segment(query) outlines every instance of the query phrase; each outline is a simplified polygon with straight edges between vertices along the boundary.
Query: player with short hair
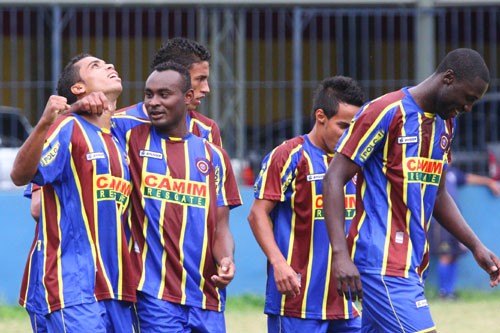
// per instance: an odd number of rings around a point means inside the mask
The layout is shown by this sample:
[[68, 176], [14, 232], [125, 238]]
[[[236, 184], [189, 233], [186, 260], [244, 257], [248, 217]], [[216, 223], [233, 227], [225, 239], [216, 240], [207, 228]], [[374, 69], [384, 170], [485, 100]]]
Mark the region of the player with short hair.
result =
[[[201, 101], [210, 91], [208, 80], [209, 76], [209, 63], [211, 56], [209, 51], [202, 45], [193, 40], [179, 37], [174, 37], [163, 44], [157, 52], [151, 64], [151, 69], [160, 64], [169, 61], [173, 61], [184, 66], [189, 70], [191, 81], [191, 85], [194, 92], [194, 97], [188, 106], [187, 119], [187, 124], [189, 131], [200, 137], [205, 138], [221, 147], [222, 145], [220, 130], [216, 122], [212, 119], [196, 111], [197, 107], [203, 102]], [[126, 114], [140, 118], [147, 119], [147, 112], [144, 106], [144, 101], [134, 105], [118, 110], [117, 113], [126, 112]]]
[[[336, 143], [363, 103], [363, 94], [359, 84], [349, 77], [336, 76], [322, 80], [313, 97], [313, 108], [314, 128], [308, 133], [288, 140], [272, 150], [263, 160], [261, 171], [255, 183], [255, 200], [251, 208], [248, 218], [255, 237], [268, 259], [269, 270], [267, 283], [265, 312], [268, 316], [268, 332], [360, 332], [361, 322], [358, 311], [353, 303], [338, 295], [336, 291], [330, 264], [332, 254], [323, 214], [322, 179], [333, 156]], [[345, 188], [347, 198], [346, 207], [341, 209], [348, 223], [354, 214], [355, 184], [349, 181]]]
[[[20, 301], [30, 312], [45, 315], [48, 332], [78, 331], [99, 332], [132, 332], [131, 303], [136, 301], [136, 272], [133, 268], [123, 227], [131, 189], [127, 156], [110, 132], [110, 118], [116, 106], [116, 101], [122, 90], [121, 80], [113, 65], [87, 54], [80, 54], [71, 60], [61, 74], [57, 89], [62, 96], [51, 96], [39, 122], [18, 153], [10, 176], [15, 184], [22, 185], [32, 181], [42, 187], [40, 191], [41, 205], [38, 237], [31, 269], [35, 269], [36, 279], [32, 280], [25, 276]], [[95, 110], [97, 104], [107, 110], [100, 116], [77, 111]], [[67, 109], [76, 112], [61, 116]], [[71, 107], [67, 104], [75, 102]]]
[[186, 122], [187, 108], [194, 96], [188, 71], [184, 66], [171, 62], [157, 65], [146, 81], [144, 102], [150, 121], [145, 121], [126, 115], [115, 115], [113, 128], [118, 137], [125, 140], [130, 162], [130, 167], [133, 186], [130, 215], [134, 243], [133, 250], [142, 273], [138, 288], [137, 312], [140, 332], [180, 332], [186, 330], [200, 332], [225, 332], [224, 312], [225, 302], [225, 288], [234, 277], [235, 269], [233, 256], [234, 242], [229, 229], [229, 210], [242, 204], [228, 155], [222, 148], [189, 132]]
[[[364, 105], [337, 145], [337, 152], [328, 169], [323, 182], [325, 218], [333, 250], [332, 265], [337, 283], [336, 289], [348, 298], [363, 300], [362, 332], [436, 332], [424, 292], [423, 284], [429, 264], [427, 232], [432, 215], [449, 231], [472, 251], [477, 262], [490, 276], [491, 287], [499, 284], [498, 269], [500, 263], [497, 257], [484, 246], [466, 223], [446, 189], [445, 182], [446, 169], [451, 161], [451, 143], [455, 130], [455, 117], [462, 113], [471, 111], [472, 105], [484, 95], [489, 85], [489, 71], [480, 54], [472, 49], [456, 49], [447, 54], [433, 74], [417, 85], [386, 94]], [[357, 173], [357, 187], [356, 214], [345, 239], [343, 205], [344, 185]]]

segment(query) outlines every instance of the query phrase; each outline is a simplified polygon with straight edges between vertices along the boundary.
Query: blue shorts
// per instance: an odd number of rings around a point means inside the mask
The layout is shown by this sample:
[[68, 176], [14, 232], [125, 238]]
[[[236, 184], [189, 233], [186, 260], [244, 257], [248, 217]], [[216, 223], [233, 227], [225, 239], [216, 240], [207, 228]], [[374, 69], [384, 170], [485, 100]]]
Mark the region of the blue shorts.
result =
[[424, 292], [424, 287], [422, 283], [416, 279], [387, 276], [362, 274], [361, 279], [363, 290], [362, 313], [362, 333], [384, 333], [389, 332], [393, 333], [402, 332], [406, 333], [417, 332], [431, 332], [436, 330]]
[[75, 333], [84, 333], [88, 332], [101, 333], [106, 333], [106, 328], [101, 317], [101, 306], [96, 302], [92, 303], [89, 303], [72, 306], [55, 311], [46, 316], [46, 320], [48, 331], [50, 333], [70, 332]]
[[130, 303], [116, 300], [106, 300], [97, 302], [77, 305], [61, 309], [57, 311], [53, 312], [46, 316], [47, 332], [81, 332], [126, 333], [133, 333], [132, 318], [130, 307]]
[[143, 333], [156, 332], [188, 332], [190, 331], [212, 333], [226, 333], [224, 316], [223, 312], [212, 311], [184, 305], [177, 304], [167, 301], [158, 299], [142, 292], [138, 292], [136, 308], [138, 319], [139, 332]]
[[133, 333], [133, 322], [132, 318], [131, 307], [132, 303], [123, 301], [111, 300], [104, 300], [99, 302], [101, 309], [104, 308], [104, 312], [101, 314], [107, 333]]
[[47, 327], [45, 316], [27, 310], [27, 311], [29, 315], [33, 333], [46, 333], [48, 332]]
[[273, 315], [268, 315], [268, 333], [301, 333], [305, 332], [312, 333], [357, 333], [361, 332], [361, 318], [357, 317], [353, 319], [328, 320], [306, 319], [285, 316]]

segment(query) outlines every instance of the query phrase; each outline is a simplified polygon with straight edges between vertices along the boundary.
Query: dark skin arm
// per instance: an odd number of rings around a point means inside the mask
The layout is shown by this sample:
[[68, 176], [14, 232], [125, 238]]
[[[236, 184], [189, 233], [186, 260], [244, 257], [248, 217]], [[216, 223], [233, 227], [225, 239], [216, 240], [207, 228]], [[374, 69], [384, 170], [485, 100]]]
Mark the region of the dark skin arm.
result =
[[235, 272], [234, 255], [234, 240], [229, 228], [229, 206], [217, 207], [217, 221], [215, 233], [215, 238], [213, 248], [213, 252], [214, 258], [218, 266], [218, 274], [211, 277], [212, 280], [218, 288], [224, 288], [231, 282], [234, 277]]
[[500, 281], [498, 267], [500, 267], [500, 262], [496, 255], [486, 248], [468, 225], [459, 210], [456, 204], [446, 189], [445, 183], [446, 171], [444, 171], [440, 182], [433, 213], [433, 215], [437, 221], [463, 244], [470, 249], [480, 267], [484, 269], [490, 276], [490, 286], [493, 287], [498, 285]]
[[[337, 153], [330, 164], [323, 180], [323, 198], [325, 221], [333, 253], [332, 260], [332, 268], [334, 273], [337, 292], [342, 295], [347, 299], [352, 298], [353, 301], [362, 300], [363, 294], [359, 271], [358, 270], [351, 259], [345, 235], [345, 195], [344, 188], [346, 183], [360, 170], [359, 166], [348, 158], [341, 154]], [[350, 290], [351, 296], [348, 295]]]

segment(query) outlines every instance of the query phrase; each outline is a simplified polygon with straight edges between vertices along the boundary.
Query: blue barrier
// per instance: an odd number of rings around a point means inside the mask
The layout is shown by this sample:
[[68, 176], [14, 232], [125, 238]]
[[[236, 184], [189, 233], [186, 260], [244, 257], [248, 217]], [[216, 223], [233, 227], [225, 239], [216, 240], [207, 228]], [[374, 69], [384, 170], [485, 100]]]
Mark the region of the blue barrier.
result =
[[[29, 200], [22, 197], [22, 192], [18, 191], [11, 192], [0, 192], [0, 209], [1, 213], [0, 222], [0, 252], [1, 256], [0, 275], [0, 303], [11, 304], [17, 304], [19, 288], [28, 252], [33, 238], [35, 225], [29, 213]], [[244, 204], [240, 207], [233, 209], [230, 214], [230, 224], [236, 245], [235, 261], [237, 266], [236, 277], [228, 288], [228, 296], [250, 293], [264, 295], [266, 279], [266, 259], [254, 238], [247, 221], [247, 216], [253, 200], [253, 195], [251, 187], [242, 187], [241, 193]], [[500, 255], [500, 243], [497, 239], [500, 234], [500, 198], [493, 197], [487, 188], [469, 185], [462, 188], [459, 194], [459, 205], [468, 222], [485, 244], [498, 255]], [[459, 276], [458, 288], [469, 288], [489, 290], [488, 277], [476, 264], [471, 254], [467, 254], [459, 263]], [[433, 285], [436, 278], [431, 266], [428, 280], [428, 284]]]

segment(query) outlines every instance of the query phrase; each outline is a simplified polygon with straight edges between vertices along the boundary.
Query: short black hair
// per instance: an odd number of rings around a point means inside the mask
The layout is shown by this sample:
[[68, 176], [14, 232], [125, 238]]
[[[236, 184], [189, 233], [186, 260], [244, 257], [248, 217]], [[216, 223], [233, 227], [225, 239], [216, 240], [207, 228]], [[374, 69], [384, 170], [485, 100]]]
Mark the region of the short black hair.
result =
[[187, 68], [184, 66], [178, 63], [171, 61], [166, 61], [168, 62], [161, 63], [157, 65], [153, 68], [153, 71], [163, 72], [164, 71], [170, 70], [178, 72], [184, 80], [184, 84], [181, 87], [182, 92], [184, 93], [191, 89], [191, 81], [190, 74]]
[[329, 119], [337, 114], [339, 106], [339, 103], [345, 103], [361, 107], [365, 102], [363, 90], [359, 84], [353, 79], [349, 77], [339, 75], [331, 77], [325, 79], [319, 84], [314, 93], [313, 100], [312, 115], [314, 119], [314, 114], [317, 109], [322, 109], [327, 117]]
[[489, 70], [482, 56], [475, 50], [468, 48], [458, 48], [448, 53], [438, 66], [435, 72], [438, 73], [442, 73], [449, 69], [453, 70], [458, 81], [464, 81], [462, 80], [472, 81], [478, 77], [488, 84], [490, 81], [490, 75]]
[[151, 68], [153, 68], [157, 65], [169, 61], [174, 61], [188, 68], [189, 69], [192, 65], [192, 64], [204, 61], [209, 61], [211, 56], [209, 51], [204, 46], [193, 40], [178, 37], [167, 40], [169, 41], [163, 44], [157, 52], [151, 64]]
[[92, 57], [92, 55], [85, 53], [81, 53], [71, 59], [65, 67], [59, 77], [56, 90], [58, 95], [62, 96], [66, 98], [69, 105], [77, 101], [77, 97], [71, 92], [71, 87], [77, 82], [81, 81], [80, 72], [80, 67], [74, 65], [79, 61], [87, 57]]

